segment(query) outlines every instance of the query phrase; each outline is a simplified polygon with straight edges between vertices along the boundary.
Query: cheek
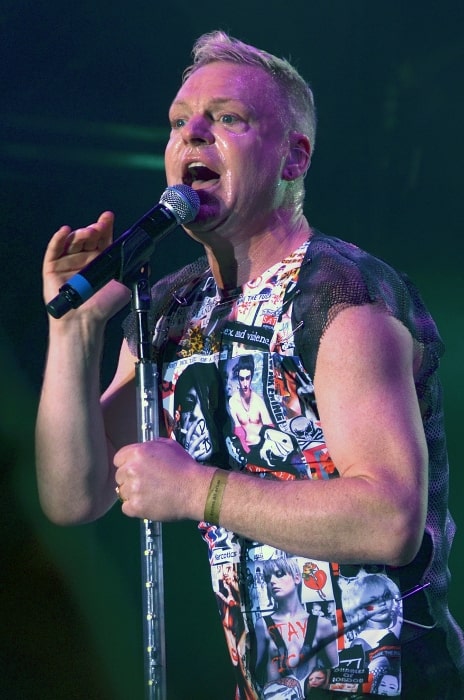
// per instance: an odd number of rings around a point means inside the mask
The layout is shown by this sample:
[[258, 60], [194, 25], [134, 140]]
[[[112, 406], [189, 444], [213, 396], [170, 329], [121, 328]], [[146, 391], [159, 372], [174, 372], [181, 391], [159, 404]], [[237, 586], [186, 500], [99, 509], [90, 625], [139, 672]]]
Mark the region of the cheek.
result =
[[237, 195], [237, 190], [245, 180], [242, 169], [240, 172], [233, 172], [229, 169], [221, 174], [220, 185], [221, 199], [225, 202], [231, 203]]
[[[168, 181], [168, 185], [180, 184], [177, 181], [179, 177], [178, 174], [176, 178], [175, 165], [178, 161], [177, 156], [180, 146], [179, 140], [171, 137], [166, 146], [164, 154], [164, 158], [166, 174]], [[175, 181], [171, 181], [173, 177]]]
[[276, 156], [269, 153], [269, 150], [262, 141], [257, 139], [251, 140], [246, 133], [245, 135], [235, 136], [234, 139], [220, 141], [217, 138], [218, 152], [223, 162], [223, 168], [230, 178], [239, 185], [246, 180], [248, 187], [265, 178], [269, 173], [272, 168], [272, 160]]

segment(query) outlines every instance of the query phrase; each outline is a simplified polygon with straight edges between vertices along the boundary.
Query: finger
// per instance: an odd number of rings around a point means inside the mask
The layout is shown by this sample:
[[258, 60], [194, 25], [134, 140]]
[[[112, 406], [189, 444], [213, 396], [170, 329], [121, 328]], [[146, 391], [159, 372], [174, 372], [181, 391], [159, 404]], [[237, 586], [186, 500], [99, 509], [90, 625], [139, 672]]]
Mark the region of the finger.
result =
[[211, 448], [211, 444], [209, 440], [208, 436], [204, 435], [193, 435], [188, 445], [188, 451], [191, 456], [199, 457], [209, 452]]
[[114, 217], [113, 213], [108, 211], [102, 213], [96, 222], [88, 226], [75, 229], [69, 232], [65, 246], [64, 254], [71, 255], [86, 252], [100, 251], [104, 249], [111, 243], [113, 227]]
[[[137, 443], [125, 445], [119, 448], [115, 453], [113, 457], [113, 464], [116, 470], [117, 475], [121, 468], [126, 462], [132, 453], [135, 446], [137, 446]], [[117, 481], [121, 482], [121, 479], [116, 478]]]
[[69, 236], [71, 233], [71, 226], [64, 225], [57, 230], [49, 242], [46, 253], [46, 259], [55, 260], [61, 258], [65, 253]]

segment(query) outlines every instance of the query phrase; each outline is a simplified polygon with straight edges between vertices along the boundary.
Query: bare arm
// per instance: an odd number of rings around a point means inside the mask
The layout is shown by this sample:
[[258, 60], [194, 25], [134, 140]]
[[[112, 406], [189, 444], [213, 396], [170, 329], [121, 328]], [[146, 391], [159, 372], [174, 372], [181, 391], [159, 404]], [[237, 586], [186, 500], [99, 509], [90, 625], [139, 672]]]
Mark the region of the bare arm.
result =
[[[403, 564], [414, 556], [421, 541], [425, 519], [427, 490], [427, 451], [413, 379], [413, 342], [405, 328], [394, 319], [368, 306], [348, 309], [338, 315], [322, 340], [316, 368], [315, 387], [319, 410], [329, 452], [340, 474], [340, 480], [255, 484], [240, 474], [233, 474], [226, 489], [222, 512], [222, 524], [246, 535], [291, 551], [327, 560], [342, 561], [386, 562], [395, 565]], [[252, 503], [261, 503], [259, 517], [253, 512]]]
[[[420, 544], [425, 520], [427, 493], [427, 450], [413, 378], [414, 352], [412, 337], [397, 320], [368, 306], [345, 309], [337, 316], [322, 339], [316, 368], [315, 387], [320, 415], [329, 451], [342, 478], [323, 481], [278, 482], [258, 480], [244, 473], [230, 473], [223, 499], [220, 524], [245, 536], [294, 553], [339, 562], [381, 562], [401, 566], [412, 559]], [[117, 477], [128, 500], [123, 506], [124, 513], [165, 520], [179, 518], [201, 520], [212, 470], [198, 465], [176, 444], [161, 440], [143, 449], [124, 448], [116, 455]], [[149, 466], [154, 460], [158, 466], [156, 475]]]
[[[113, 281], [79, 309], [71, 311], [59, 320], [50, 318], [49, 345], [36, 427], [36, 458], [39, 493], [42, 507], [49, 518], [59, 524], [85, 522], [96, 518], [105, 513], [114, 501], [114, 470], [112, 466], [113, 449], [107, 442], [100, 404], [100, 363], [105, 323], [128, 299], [128, 290]], [[62, 227], [51, 240], [44, 259], [44, 297], [47, 302], [56, 294], [60, 286], [108, 245], [111, 240], [113, 216], [107, 211], [93, 226], [73, 232], [67, 227]]]

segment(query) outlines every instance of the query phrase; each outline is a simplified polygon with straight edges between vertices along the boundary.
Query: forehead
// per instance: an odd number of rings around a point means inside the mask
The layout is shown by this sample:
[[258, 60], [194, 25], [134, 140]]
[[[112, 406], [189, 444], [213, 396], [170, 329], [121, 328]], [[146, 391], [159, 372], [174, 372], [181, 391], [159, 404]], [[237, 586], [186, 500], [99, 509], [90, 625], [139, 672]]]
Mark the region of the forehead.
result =
[[182, 86], [174, 99], [173, 104], [185, 102], [193, 103], [198, 102], [215, 102], [238, 101], [257, 111], [265, 110], [270, 107], [275, 112], [276, 99], [280, 97], [277, 85], [271, 76], [263, 69], [257, 66], [235, 64], [231, 62], [216, 61], [201, 67], [191, 74]]
[[288, 573], [287, 569], [284, 566], [282, 562], [277, 562], [271, 561], [269, 565], [268, 566], [268, 572], [272, 574], [273, 573], [280, 573], [278, 572]]
[[362, 600], [369, 599], [369, 600], [377, 598], [383, 596], [384, 593], [388, 591], [387, 586], [379, 582], [375, 582], [370, 584], [362, 591], [360, 596]]

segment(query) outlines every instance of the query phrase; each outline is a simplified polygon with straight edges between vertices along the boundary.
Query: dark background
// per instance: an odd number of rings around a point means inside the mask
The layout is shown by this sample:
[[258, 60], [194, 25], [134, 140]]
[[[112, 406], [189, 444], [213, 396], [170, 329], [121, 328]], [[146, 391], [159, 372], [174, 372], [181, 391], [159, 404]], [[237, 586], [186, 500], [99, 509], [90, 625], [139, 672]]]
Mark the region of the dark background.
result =
[[[312, 224], [326, 232], [353, 241], [409, 273], [420, 288], [448, 347], [440, 370], [445, 390], [451, 471], [451, 508], [459, 529], [451, 560], [451, 606], [461, 626], [464, 622], [462, 549], [464, 522], [462, 502], [463, 321], [462, 164], [464, 160], [463, 136], [464, 8], [462, 1], [328, 0], [197, 2], [155, 3], [141, 0], [58, 2], [3, 0], [0, 9], [0, 234], [1, 292], [0, 355], [2, 362], [0, 513], [2, 543], [0, 617], [0, 697], [10, 700], [141, 700], [143, 693], [140, 590], [139, 523], [124, 519], [117, 507], [96, 524], [63, 530], [46, 522], [38, 506], [34, 475], [33, 426], [46, 348], [47, 320], [41, 298], [40, 271], [44, 249], [52, 232], [65, 222], [74, 227], [92, 222], [102, 209], [114, 209], [119, 234], [157, 202], [165, 186], [161, 160], [167, 135], [167, 108], [177, 89], [195, 37], [206, 31], [221, 27], [244, 40], [291, 59], [313, 86], [318, 106], [319, 130], [315, 156], [308, 180], [307, 214]], [[164, 526], [168, 700], [233, 698], [233, 685], [208, 577], [206, 553], [192, 522]], [[159, 245], [152, 264], [155, 279], [202, 252], [179, 229]], [[119, 317], [108, 328], [109, 349], [103, 365], [104, 383], [111, 376], [120, 339]]]

